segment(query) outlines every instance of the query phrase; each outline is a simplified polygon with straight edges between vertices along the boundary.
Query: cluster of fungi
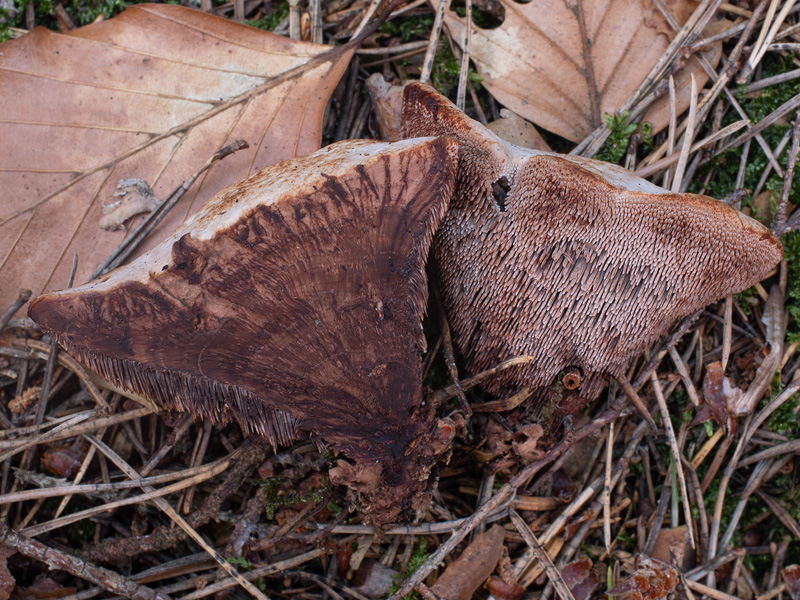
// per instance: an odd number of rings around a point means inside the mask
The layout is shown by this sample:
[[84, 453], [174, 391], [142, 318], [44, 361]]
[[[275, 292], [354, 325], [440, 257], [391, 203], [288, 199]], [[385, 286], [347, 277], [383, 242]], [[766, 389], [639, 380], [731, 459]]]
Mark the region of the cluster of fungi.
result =
[[219, 193], [165, 242], [136, 261], [86, 285], [38, 297], [31, 305], [29, 314], [69, 352], [116, 385], [217, 423], [238, 421], [243, 429], [285, 446], [309, 431], [341, 455], [330, 480], [346, 485], [366, 520], [380, 526], [414, 518], [430, 495], [429, 473], [451, 444], [455, 427], [423, 398], [421, 360], [426, 345], [421, 324], [429, 292], [425, 266], [430, 255], [455, 345], [471, 374], [523, 353], [533, 357], [526, 365], [503, 371], [484, 387], [498, 396], [526, 387], [533, 391], [527, 408], [533, 413], [551, 383], [562, 374], [570, 411], [581, 409], [676, 320], [761, 280], [782, 258], [782, 245], [765, 227], [721, 202], [702, 196], [670, 193], [615, 166], [589, 159], [524, 149], [506, 143], [426, 85], [411, 83], [388, 90], [382, 101], [395, 104], [402, 121], [399, 142], [347, 141], [271, 167]]

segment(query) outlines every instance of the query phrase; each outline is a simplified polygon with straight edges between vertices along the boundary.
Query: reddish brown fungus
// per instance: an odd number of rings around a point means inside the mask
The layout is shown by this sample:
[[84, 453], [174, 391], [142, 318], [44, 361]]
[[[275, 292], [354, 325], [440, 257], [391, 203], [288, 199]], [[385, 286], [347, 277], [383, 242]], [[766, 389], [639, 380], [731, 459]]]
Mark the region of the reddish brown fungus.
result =
[[476, 373], [522, 353], [535, 356], [534, 362], [500, 374], [486, 387], [494, 393], [509, 392], [525, 386], [539, 390], [538, 401], [560, 372], [571, 366], [583, 375], [578, 382], [571, 376], [564, 387], [579, 383], [577, 394], [587, 400], [596, 398], [610, 376], [621, 376], [628, 362], [652, 343], [676, 321], [715, 301], [747, 288], [762, 279], [782, 259], [782, 245], [764, 226], [717, 200], [693, 194], [673, 194], [617, 166], [585, 158], [521, 148], [508, 143], [462, 113], [442, 95], [416, 81], [402, 91], [372, 86], [384, 106], [402, 101], [403, 137], [448, 135], [459, 141], [457, 182], [450, 207], [435, 238], [433, 253], [438, 267], [442, 295], [455, 342], [469, 372]]
[[427, 438], [434, 437], [438, 449], [447, 449], [432, 412], [422, 402], [420, 357], [425, 345], [421, 322], [428, 293], [424, 267], [431, 241], [452, 192], [457, 146], [450, 138], [408, 140], [390, 144], [375, 142], [342, 142], [303, 158], [282, 162], [220, 192], [168, 240], [136, 261], [88, 285], [38, 297], [30, 306], [30, 315], [71, 353], [115, 384], [152, 398], [165, 407], [186, 411], [220, 424], [236, 418], [244, 430], [265, 436], [274, 444], [289, 444], [305, 430], [315, 433], [348, 459], [331, 471], [331, 480], [348, 485], [368, 518], [379, 525], [411, 517], [425, 502], [426, 477], [435, 457]]

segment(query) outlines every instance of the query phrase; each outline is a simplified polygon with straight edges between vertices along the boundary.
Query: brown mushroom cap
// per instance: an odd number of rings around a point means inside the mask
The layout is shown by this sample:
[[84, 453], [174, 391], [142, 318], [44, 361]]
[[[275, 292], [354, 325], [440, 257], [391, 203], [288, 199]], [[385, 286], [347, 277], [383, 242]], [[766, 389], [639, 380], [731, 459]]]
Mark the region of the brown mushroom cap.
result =
[[245, 430], [267, 437], [274, 444], [288, 444], [303, 430], [314, 432], [355, 463], [339, 473], [352, 487], [374, 496], [372, 522], [383, 523], [402, 519], [423, 486], [432, 458], [412, 449], [419, 438], [436, 433], [432, 414], [422, 414], [421, 355], [426, 347], [421, 324], [428, 294], [424, 266], [434, 232], [445, 212], [452, 191], [457, 147], [453, 139], [427, 138], [388, 143], [358, 141], [335, 144], [306, 157], [282, 162], [220, 192], [164, 243], [136, 261], [88, 285], [38, 297], [31, 305], [29, 315], [75, 356], [119, 386], [152, 398], [164, 406], [190, 412], [219, 424], [236, 418]]
[[506, 143], [482, 125], [470, 119], [436, 91], [417, 82], [405, 85], [402, 118], [404, 136], [450, 135], [460, 142], [455, 194], [433, 244], [443, 299], [455, 340], [470, 372], [479, 372], [515, 355], [528, 354], [537, 358], [528, 365], [501, 373], [487, 388], [497, 393], [524, 385], [543, 390], [567, 367], [577, 367], [583, 372], [578, 393], [589, 401], [601, 392], [607, 375], [621, 375], [628, 362], [666, 331], [672, 323], [717, 300], [758, 283], [783, 257], [782, 245], [765, 227], [722, 202], [703, 196], [671, 193], [616, 166], [590, 159], [525, 149]]

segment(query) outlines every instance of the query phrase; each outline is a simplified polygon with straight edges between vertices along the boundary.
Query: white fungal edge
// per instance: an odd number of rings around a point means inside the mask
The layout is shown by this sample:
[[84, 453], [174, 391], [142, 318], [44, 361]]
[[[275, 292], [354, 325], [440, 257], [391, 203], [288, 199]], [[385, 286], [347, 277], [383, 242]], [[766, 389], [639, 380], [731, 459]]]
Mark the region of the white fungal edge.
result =
[[[312, 193], [326, 182], [328, 178], [337, 178], [358, 165], [369, 165], [388, 153], [403, 151], [431, 143], [436, 137], [408, 139], [390, 143], [367, 140], [349, 140], [330, 145], [308, 156], [288, 160], [266, 168], [218, 192], [172, 234], [157, 246], [128, 265], [124, 265], [88, 284], [49, 294], [53, 297], [77, 292], [99, 292], [106, 291], [124, 282], [140, 282], [146, 284], [163, 270], [173, 265], [172, 254], [173, 244], [188, 233], [192, 239], [204, 241], [210, 239], [217, 233], [231, 227], [260, 205], [274, 205], [286, 200]], [[231, 201], [234, 196], [239, 202]]]

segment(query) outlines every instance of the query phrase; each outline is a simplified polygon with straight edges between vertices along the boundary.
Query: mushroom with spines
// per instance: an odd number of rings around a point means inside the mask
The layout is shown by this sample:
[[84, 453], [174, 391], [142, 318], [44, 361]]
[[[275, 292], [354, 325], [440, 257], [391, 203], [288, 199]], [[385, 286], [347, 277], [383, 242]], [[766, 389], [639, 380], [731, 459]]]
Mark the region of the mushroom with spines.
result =
[[161, 245], [134, 261], [86, 285], [37, 297], [28, 313], [69, 352], [116, 385], [155, 399], [160, 405], [222, 423], [236, 419], [244, 430], [267, 437], [275, 446], [291, 443], [305, 430], [314, 434], [344, 456], [331, 471], [332, 482], [348, 485], [366, 519], [380, 525], [406, 520], [427, 504], [427, 476], [437, 453], [447, 450], [454, 431], [422, 402], [421, 355], [426, 345], [421, 323], [426, 306], [427, 282], [424, 266], [433, 236], [450, 199], [455, 170], [456, 142], [448, 138], [423, 138], [394, 143], [351, 141], [332, 145], [306, 157], [284, 161], [220, 192]]
[[527, 386], [540, 392], [532, 397], [534, 408], [543, 402], [550, 385], [567, 369], [566, 388], [575, 387], [576, 400], [567, 410], [578, 410], [599, 395], [609, 377], [620, 378], [631, 359], [647, 348], [676, 321], [728, 295], [742, 291], [764, 278], [784, 256], [780, 241], [761, 224], [722, 202], [700, 195], [671, 193], [615, 165], [581, 157], [521, 148], [506, 142], [455, 107], [448, 99], [424, 84], [413, 82], [393, 88], [385, 84], [380, 75], [373, 75], [368, 84], [381, 113], [400, 115], [398, 138], [447, 134], [459, 142], [456, 183], [450, 207], [436, 235], [433, 252], [441, 293], [456, 345], [470, 374], [478, 372], [522, 353], [535, 357], [530, 363], [501, 372], [483, 387], [496, 394], [513, 392]]

